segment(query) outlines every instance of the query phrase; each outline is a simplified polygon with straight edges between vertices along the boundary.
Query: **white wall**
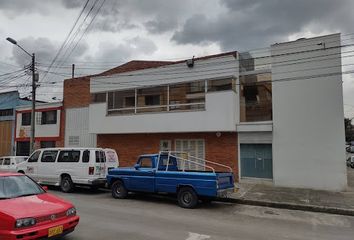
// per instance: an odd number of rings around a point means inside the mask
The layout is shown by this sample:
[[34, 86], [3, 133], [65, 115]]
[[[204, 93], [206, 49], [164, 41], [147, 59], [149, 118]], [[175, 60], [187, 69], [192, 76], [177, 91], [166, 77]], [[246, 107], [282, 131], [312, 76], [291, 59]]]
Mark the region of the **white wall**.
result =
[[[96, 135], [94, 134], [90, 134], [89, 131], [89, 109], [90, 108], [87, 107], [83, 108], [78, 108], [66, 109], [66, 115], [65, 138], [65, 147], [73, 147], [71, 146], [80, 147], [96, 147], [97, 143], [96, 140]], [[79, 144], [77, 145], [73, 145], [69, 144], [69, 138], [70, 136], [79, 137]]]
[[[43, 125], [38, 122], [38, 118], [40, 120], [41, 115], [40, 117], [41, 112], [36, 111], [35, 132], [35, 137], [59, 137], [60, 135], [60, 128], [61, 120], [60, 118], [61, 114], [61, 110], [57, 110], [57, 119], [56, 124], [47, 124]], [[21, 112], [17, 112], [16, 121], [16, 138], [21, 138], [30, 137], [31, 131], [31, 126], [22, 126], [22, 114]], [[60, 107], [63, 106], [59, 103], [47, 103], [45, 104], [37, 104], [36, 109], [37, 110], [44, 109], [48, 109]], [[18, 107], [20, 108], [15, 109], [19, 111], [24, 110], [29, 110], [32, 108], [30, 107]]]
[[[341, 71], [340, 44], [340, 36], [336, 34], [317, 38], [313, 38], [271, 46], [272, 57], [273, 99], [273, 150], [274, 184], [280, 186], [300, 187], [330, 190], [342, 190], [346, 188], [347, 184], [344, 147], [344, 121], [342, 87], [342, 80], [341, 75], [333, 75]], [[319, 74], [334, 74], [330, 76], [325, 76], [314, 78], [309, 77]], [[298, 54], [289, 54], [290, 52], [306, 51]], [[304, 80], [296, 80], [292, 78], [304, 77]], [[327, 49], [323, 49], [323, 45], [318, 45], [322, 41]], [[335, 55], [325, 56], [329, 54]]]
[[217, 131], [236, 131], [236, 120], [238, 116], [235, 112], [238, 100], [238, 96], [233, 90], [229, 91], [215, 92], [206, 94], [206, 110], [204, 111], [167, 112], [159, 113], [148, 113], [140, 114], [107, 116], [106, 107], [106, 103], [96, 104], [91, 104], [90, 107], [89, 114], [90, 132], [95, 134], [124, 133], [149, 133], [172, 132], [194, 132]]

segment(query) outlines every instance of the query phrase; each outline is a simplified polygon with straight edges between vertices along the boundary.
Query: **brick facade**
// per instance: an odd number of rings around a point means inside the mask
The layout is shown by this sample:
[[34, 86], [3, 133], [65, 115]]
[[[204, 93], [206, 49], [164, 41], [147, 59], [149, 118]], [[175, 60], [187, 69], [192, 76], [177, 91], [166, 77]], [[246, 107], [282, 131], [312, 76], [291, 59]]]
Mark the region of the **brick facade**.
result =
[[[237, 180], [238, 172], [238, 152], [237, 133], [222, 132], [220, 137], [217, 137], [215, 132], [212, 133], [165, 133], [143, 134], [103, 134], [97, 135], [97, 143], [98, 147], [112, 148], [115, 149], [119, 156], [120, 164], [121, 167], [133, 166], [136, 162], [138, 156], [142, 154], [157, 153], [159, 150], [161, 140], [171, 140], [172, 144], [172, 149], [175, 149], [174, 144], [176, 139], [205, 139], [205, 156], [207, 160], [218, 162], [232, 167], [235, 176], [235, 180]], [[225, 169], [219, 169], [215, 169], [225, 171]]]
[[69, 108], [74, 108], [85, 107], [89, 106], [90, 102], [90, 77], [86, 76], [87, 77], [82, 77], [78, 78], [68, 79], [64, 81], [63, 103], [64, 109]]
[[64, 106], [61, 110], [60, 123], [60, 140], [58, 141], [56, 141], [56, 147], [64, 147], [65, 141], [65, 113]]

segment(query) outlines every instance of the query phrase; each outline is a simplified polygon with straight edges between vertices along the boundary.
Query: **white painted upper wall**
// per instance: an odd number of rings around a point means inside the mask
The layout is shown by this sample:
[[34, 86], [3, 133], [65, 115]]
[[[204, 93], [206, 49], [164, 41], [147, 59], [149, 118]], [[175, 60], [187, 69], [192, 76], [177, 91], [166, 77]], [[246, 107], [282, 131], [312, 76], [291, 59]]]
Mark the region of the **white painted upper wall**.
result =
[[218, 79], [220, 78], [233, 76], [238, 77], [239, 71], [238, 59], [231, 55], [226, 56], [197, 60], [196, 60], [192, 68], [187, 67], [186, 63], [173, 64], [156, 68], [145, 69], [141, 70], [112, 75], [111, 76], [95, 77], [91, 78], [90, 87], [90, 92], [92, 93], [110, 91], [128, 89], [132, 89], [136, 87], [140, 87], [158, 85], [164, 85], [172, 83], [187, 82], [199, 80]]
[[[111, 133], [138, 133], [147, 132], [151, 133], [170, 132], [194, 132], [217, 131], [235, 131], [239, 116], [238, 110], [239, 98], [238, 94], [230, 90], [231, 91], [211, 92], [206, 94], [206, 111], [201, 111], [197, 110], [193, 111], [150, 113], [145, 113], [126, 115], [113, 115], [107, 116], [107, 108], [105, 103], [99, 104], [90, 104], [89, 115], [90, 133], [98, 134]], [[239, 73], [237, 56], [231, 55], [195, 60], [194, 67], [189, 68], [185, 62], [161, 67], [129, 72], [106, 77], [96, 77], [91, 79], [90, 89], [91, 93], [120, 90], [139, 88], [146, 86], [153, 86], [204, 80], [218, 79], [234, 77], [237, 78]]]
[[89, 107], [85, 107], [81, 108], [74, 108], [66, 109], [65, 120], [66, 124], [65, 129], [65, 147], [96, 147], [97, 145], [96, 134], [89, 134]]
[[[316, 38], [306, 39], [271, 46], [272, 57], [273, 99], [273, 172], [275, 184], [279, 186], [300, 187], [330, 190], [342, 190], [346, 188], [347, 184], [344, 145], [345, 147], [343, 102], [342, 89], [340, 35], [336, 34]], [[296, 54], [290, 53], [301, 52]]]
[[[61, 120], [60, 122], [61, 110], [57, 109], [57, 119], [55, 124], [48, 124], [42, 125], [40, 119], [41, 121], [41, 115], [42, 111], [47, 109], [50, 110], [57, 108], [59, 108], [63, 105], [60, 103], [40, 103], [42, 104], [36, 104], [35, 137], [60, 137], [60, 128]], [[29, 138], [31, 133], [31, 126], [22, 126], [22, 111], [30, 111], [32, 107], [28, 106], [26, 107], [18, 107], [16, 110], [21, 112], [16, 112], [16, 138]]]
[[237, 106], [238, 96], [234, 91], [230, 90], [228, 91], [214, 92], [206, 94], [206, 111], [200, 111], [169, 112], [157, 113], [146, 113], [126, 115], [113, 115], [107, 116], [107, 107], [105, 103], [90, 104], [89, 113], [89, 125], [90, 133], [98, 134], [139, 133], [157, 133], [180, 132], [197, 132], [220, 131], [236, 131], [236, 125], [235, 123], [238, 116], [234, 113]]

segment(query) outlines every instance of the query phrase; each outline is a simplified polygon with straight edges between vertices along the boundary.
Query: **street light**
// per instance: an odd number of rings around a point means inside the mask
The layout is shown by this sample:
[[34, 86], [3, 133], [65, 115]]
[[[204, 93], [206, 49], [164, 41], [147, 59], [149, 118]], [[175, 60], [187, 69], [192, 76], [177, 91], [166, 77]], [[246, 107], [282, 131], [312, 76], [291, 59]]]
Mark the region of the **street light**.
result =
[[35, 112], [36, 92], [36, 83], [35, 64], [35, 53], [31, 54], [19, 45], [18, 45], [17, 41], [9, 37], [5, 39], [19, 48], [32, 58], [31, 70], [32, 72], [32, 102], [31, 121], [31, 127], [30, 146], [30, 152], [31, 154], [34, 150], [35, 140]]

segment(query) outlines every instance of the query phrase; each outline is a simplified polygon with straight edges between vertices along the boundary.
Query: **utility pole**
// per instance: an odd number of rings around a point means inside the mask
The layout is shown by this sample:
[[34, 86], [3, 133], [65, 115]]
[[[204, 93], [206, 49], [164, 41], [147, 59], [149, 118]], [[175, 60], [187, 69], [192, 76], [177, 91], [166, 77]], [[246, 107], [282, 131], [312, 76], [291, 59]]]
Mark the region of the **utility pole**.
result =
[[72, 64], [72, 78], [74, 78], [75, 68], [75, 64]]
[[30, 154], [34, 151], [35, 145], [35, 115], [36, 97], [36, 83], [35, 64], [35, 55], [33, 52], [32, 57], [32, 63], [31, 67], [32, 73], [32, 102], [31, 121], [31, 128], [30, 145]]
[[22, 47], [18, 44], [16, 40], [13, 39], [8, 37], [6, 40], [15, 45], [18, 47], [29, 56], [32, 58], [31, 70], [32, 72], [32, 102], [31, 121], [31, 125], [30, 144], [30, 154], [34, 151], [35, 143], [35, 115], [36, 97], [36, 83], [38, 80], [38, 75], [36, 75], [35, 70], [35, 54], [33, 53], [32, 55], [28, 52]]

